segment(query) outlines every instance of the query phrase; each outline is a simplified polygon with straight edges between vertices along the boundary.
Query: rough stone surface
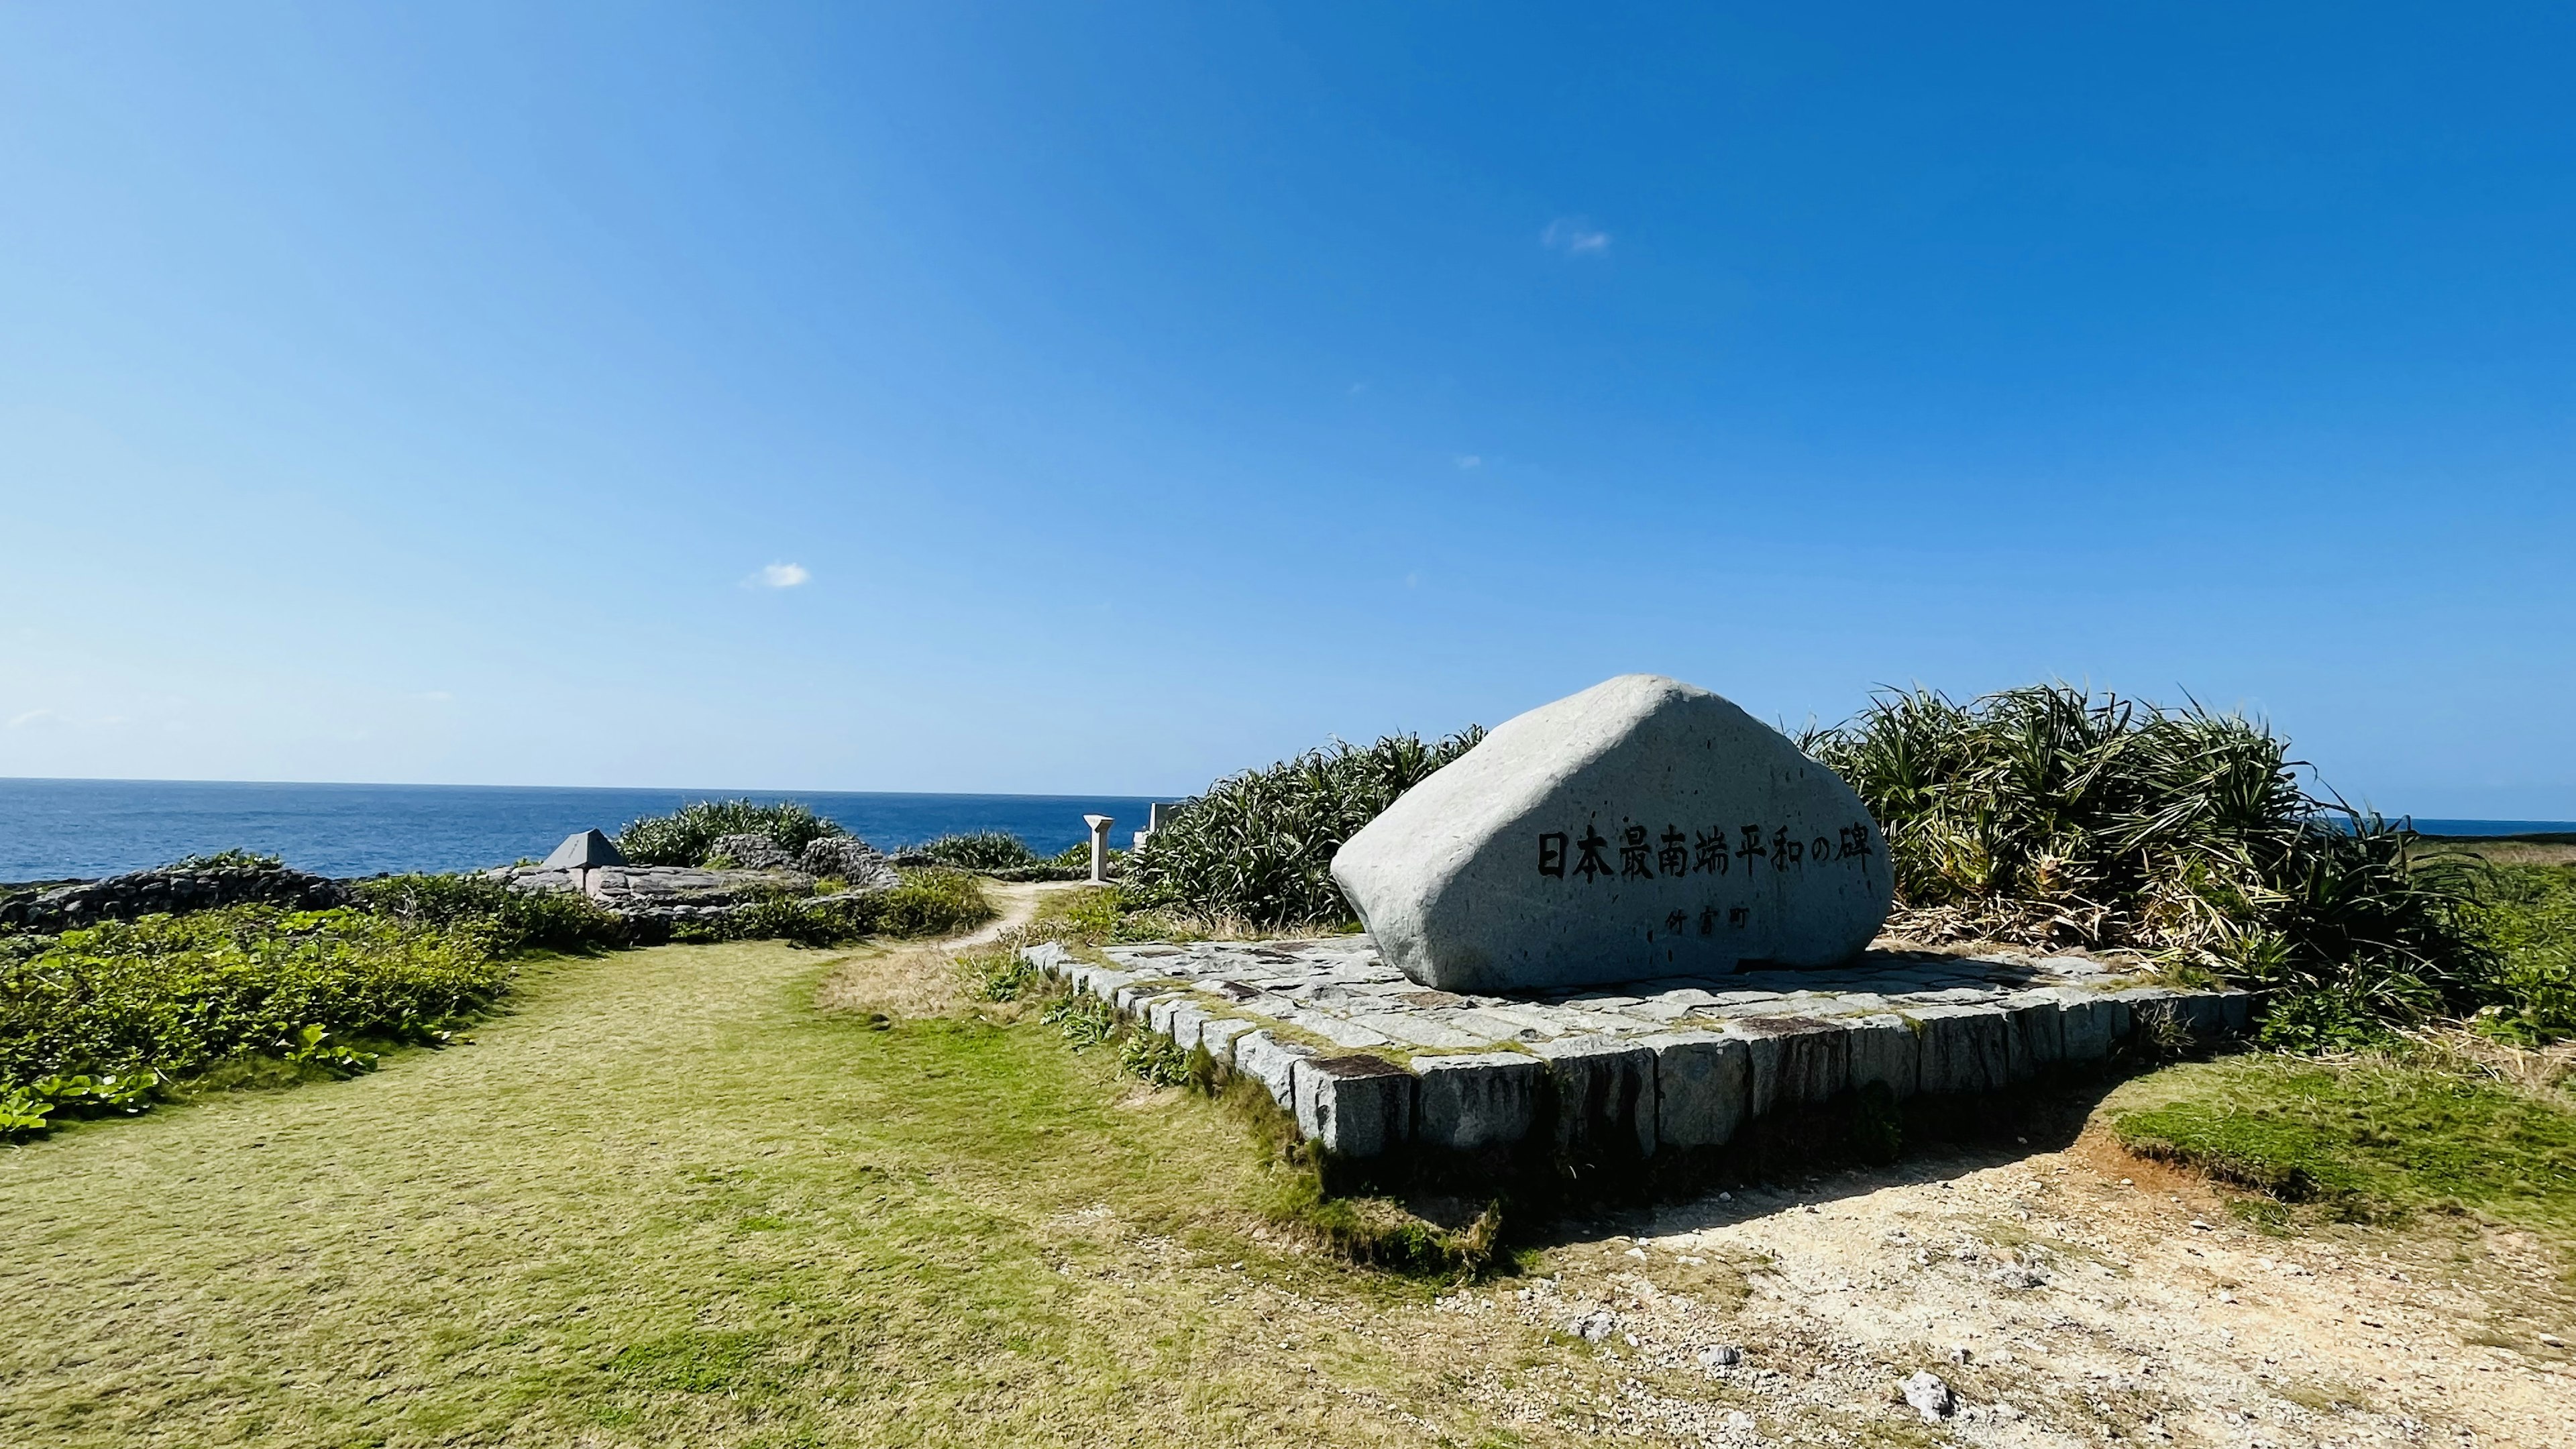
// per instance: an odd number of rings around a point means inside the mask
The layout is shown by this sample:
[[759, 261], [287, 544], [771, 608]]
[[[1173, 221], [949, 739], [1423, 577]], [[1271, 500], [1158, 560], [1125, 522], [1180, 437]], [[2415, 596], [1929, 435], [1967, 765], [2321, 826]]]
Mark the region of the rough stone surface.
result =
[[1646, 1044], [1605, 1036], [1579, 1036], [1537, 1042], [1529, 1049], [1547, 1066], [1554, 1090], [1556, 1147], [1561, 1155], [1579, 1158], [1641, 1159], [1652, 1155], [1657, 1147], [1655, 1051]]
[[1659, 1148], [1683, 1149], [1717, 1147], [1730, 1142], [1751, 1114], [1748, 1045], [1744, 1039], [1730, 1035], [1696, 1032], [1661, 1034], [1640, 1038], [1638, 1044], [1655, 1051], [1657, 1096], [1656, 1133]]
[[886, 889], [900, 883], [895, 868], [884, 855], [856, 836], [841, 835], [821, 837], [808, 843], [797, 864], [802, 871], [817, 878], [830, 877], [843, 880], [853, 892]]
[[1332, 871], [1395, 967], [1415, 981], [1447, 991], [1481, 992], [1730, 972], [1747, 962], [1820, 967], [1856, 957], [1886, 918], [1893, 885], [1880, 832], [1853, 791], [1782, 736], [1718, 695], [1660, 676], [1626, 675], [1519, 716], [1406, 794], [1351, 838], [1336, 855]]
[[1619, 1321], [1616, 1314], [1606, 1309], [1596, 1309], [1590, 1312], [1570, 1317], [1562, 1325], [1563, 1331], [1588, 1343], [1599, 1344], [1607, 1341], [1617, 1329]]
[[[503, 867], [484, 874], [518, 889], [583, 893], [625, 920], [654, 933], [688, 922], [712, 922], [765, 896], [782, 891], [802, 892], [811, 888], [813, 879], [796, 872], [729, 870], [625, 865], [582, 869]], [[838, 897], [814, 897], [819, 903]]]
[[1255, 1029], [1252, 1023], [1237, 1019], [1215, 1018], [1207, 1021], [1201, 1027], [1200, 1042], [1210, 1053], [1213, 1059], [1221, 1065], [1231, 1068], [1235, 1065], [1235, 1043], [1238, 1038]]
[[2130, 1034], [2130, 1014], [2126, 1003], [2108, 996], [2087, 992], [2079, 988], [2058, 987], [2048, 991], [2061, 1003], [2060, 1036], [2066, 1060], [2082, 1061], [2097, 1059], [2107, 1054], [2112, 1044]]
[[1748, 1049], [1751, 1106], [1756, 1117], [1789, 1107], [1819, 1104], [1850, 1086], [1850, 1036], [1842, 1022], [1801, 1015], [1747, 1018], [1734, 1024], [1729, 1031], [1744, 1038]]
[[709, 858], [720, 857], [730, 861], [735, 868], [751, 870], [797, 869], [801, 859], [764, 833], [746, 832], [716, 837], [709, 846]]
[[1995, 1007], [1940, 1003], [1909, 1014], [1917, 1025], [1920, 1050], [1920, 1090], [1930, 1093], [1979, 1093], [1999, 1090], [2010, 1082], [2010, 1029], [2006, 1018]]
[[1544, 1065], [1537, 1059], [1508, 1051], [1460, 1056], [1416, 1057], [1411, 1064], [1420, 1081], [1416, 1097], [1416, 1140], [1423, 1145], [1453, 1151], [1471, 1151], [1515, 1144], [1528, 1136], [1539, 1120]]
[[2017, 1082], [2029, 1080], [2044, 1069], [2065, 1060], [2062, 1026], [2063, 1004], [2045, 993], [2034, 992], [2015, 996], [2006, 1003], [2006, 1014], [2011, 1036], [2008, 1069], [2010, 1080]]
[[1256, 1079], [1306, 1130], [1346, 1156], [1371, 1156], [1418, 1147], [1475, 1153], [1516, 1146], [1535, 1134], [1563, 1157], [1596, 1161], [1727, 1145], [1754, 1119], [1878, 1084], [1894, 1095], [1999, 1092], [2052, 1068], [2100, 1061], [2142, 1021], [2221, 1032], [2243, 1019], [2243, 994], [2142, 985], [2133, 967], [2073, 956], [1964, 956], [1878, 949], [1839, 969], [1680, 977], [1513, 995], [1466, 994], [1426, 988], [1392, 968], [1365, 935], [1306, 940], [1108, 945], [1088, 959], [1050, 942], [1024, 949], [1024, 958], [1184, 1045], [1200, 1044], [1228, 1068]]
[[1938, 1423], [1950, 1416], [1956, 1408], [1955, 1395], [1945, 1381], [1927, 1370], [1917, 1372], [1904, 1381], [1900, 1387], [1902, 1396], [1907, 1404], [1915, 1409], [1926, 1423]]
[[[1920, 1043], [1912, 1026], [1901, 1016], [1890, 1013], [1863, 1017], [1843, 1023], [1848, 1043], [1850, 1085], [1857, 1090], [1874, 1084], [1884, 1086], [1897, 1101], [1914, 1095], [1919, 1087]], [[2098, 1060], [2108, 1054], [2112, 1040], [2104, 1038], [2095, 1049], [2079, 1060]]]
[[107, 920], [134, 920], [146, 915], [210, 909], [262, 902], [285, 909], [316, 910], [348, 905], [353, 895], [345, 882], [264, 862], [197, 867], [171, 866], [0, 897], [0, 929], [47, 933], [83, 928]]
[[1235, 1069], [1259, 1081], [1281, 1107], [1294, 1109], [1293, 1068], [1297, 1062], [1315, 1055], [1315, 1049], [1300, 1044], [1280, 1041], [1266, 1031], [1254, 1030], [1235, 1041]]
[[1330, 1151], [1354, 1158], [1379, 1157], [1412, 1141], [1415, 1077], [1402, 1067], [1371, 1055], [1301, 1058], [1292, 1065], [1292, 1098], [1299, 1131]]

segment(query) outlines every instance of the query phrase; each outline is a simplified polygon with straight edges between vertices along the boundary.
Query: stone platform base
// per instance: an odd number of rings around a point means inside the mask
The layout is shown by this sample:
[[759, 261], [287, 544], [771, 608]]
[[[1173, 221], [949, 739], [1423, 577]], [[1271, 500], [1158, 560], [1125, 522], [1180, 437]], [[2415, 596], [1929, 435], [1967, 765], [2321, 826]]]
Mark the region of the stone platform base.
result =
[[1383, 963], [1365, 935], [1306, 940], [1112, 946], [1079, 955], [1054, 942], [1023, 948], [1022, 958], [1186, 1049], [1203, 1046], [1219, 1064], [1261, 1083], [1309, 1136], [1347, 1159], [1375, 1159], [1424, 1149], [1469, 1154], [1549, 1145], [1559, 1156], [1649, 1158], [1661, 1152], [1725, 1146], [1750, 1122], [1880, 1083], [1897, 1100], [1925, 1093], [1987, 1094], [2022, 1085], [2051, 1070], [2100, 1062], [2137, 1032], [2178, 1031], [2209, 1039], [2246, 1031], [2251, 1002], [2244, 992], [2152, 986], [2135, 972], [2080, 956], [1976, 958], [1874, 950], [1846, 968], [1651, 981], [1517, 997], [1465, 996], [1424, 988]]

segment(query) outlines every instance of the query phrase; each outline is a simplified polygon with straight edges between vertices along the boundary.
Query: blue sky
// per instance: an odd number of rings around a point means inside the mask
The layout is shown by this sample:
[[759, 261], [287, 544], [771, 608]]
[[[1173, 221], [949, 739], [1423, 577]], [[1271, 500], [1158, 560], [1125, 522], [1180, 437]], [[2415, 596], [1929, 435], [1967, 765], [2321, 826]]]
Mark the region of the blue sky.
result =
[[2421, 814], [2576, 818], [2576, 487], [2576, 21], [2547, 7], [1911, 6], [513, 5], [10, 5], [0, 27], [0, 774], [1168, 793], [1329, 738], [1493, 721], [1624, 670], [1676, 674], [1776, 719], [1841, 718], [1886, 683], [1973, 692], [2050, 677], [2264, 712], [2350, 797]]

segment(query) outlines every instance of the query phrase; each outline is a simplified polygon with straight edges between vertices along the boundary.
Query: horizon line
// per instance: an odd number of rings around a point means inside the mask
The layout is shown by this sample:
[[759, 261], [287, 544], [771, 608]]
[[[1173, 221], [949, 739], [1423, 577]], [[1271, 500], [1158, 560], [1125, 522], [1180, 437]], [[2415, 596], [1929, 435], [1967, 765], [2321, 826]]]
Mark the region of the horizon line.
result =
[[467, 783], [444, 781], [332, 781], [285, 779], [214, 779], [191, 777], [148, 777], [32, 776], [0, 775], [0, 784], [147, 784], [378, 789], [542, 790], [617, 792], [651, 791], [668, 793], [722, 795], [838, 795], [959, 796], [1014, 799], [1124, 799], [1143, 800], [1180, 799], [1195, 793], [1100, 791], [1093, 792], [958, 790], [872, 790], [813, 788], [786, 789], [749, 786], [711, 787], [652, 785], [578, 785], [511, 783]]

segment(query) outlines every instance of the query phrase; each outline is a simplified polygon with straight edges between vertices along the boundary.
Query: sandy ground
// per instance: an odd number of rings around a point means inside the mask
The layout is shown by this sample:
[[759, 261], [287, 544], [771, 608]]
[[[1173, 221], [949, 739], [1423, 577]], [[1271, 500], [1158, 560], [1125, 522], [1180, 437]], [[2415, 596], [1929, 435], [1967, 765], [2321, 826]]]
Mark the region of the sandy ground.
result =
[[[2576, 1447], [2576, 1278], [2563, 1255], [2528, 1236], [2447, 1219], [2264, 1232], [2229, 1210], [2227, 1196], [2194, 1176], [2131, 1158], [2090, 1130], [2067, 1146], [1924, 1158], [1558, 1227], [1544, 1244], [1542, 1276], [1494, 1279], [1442, 1297], [1431, 1308], [1364, 1311], [1275, 1282], [1259, 1288], [1292, 1356], [1310, 1335], [1347, 1334], [1409, 1359], [1447, 1362], [1453, 1392], [1513, 1421], [1629, 1441], [1731, 1445], [1961, 1443], [1998, 1449], [2125, 1442], [2260, 1449], [2395, 1445]], [[972, 937], [853, 958], [823, 984], [819, 1003], [833, 1009], [931, 1015], [961, 1000], [953, 956], [1029, 919], [1047, 886], [998, 886], [1004, 916]], [[1937, 1418], [1906, 1402], [1900, 1385], [1923, 1371], [1939, 1377], [1952, 1399]], [[1387, 1401], [1371, 1407], [1438, 1438], [1438, 1408]]]
[[[1573, 1236], [1550, 1254], [1555, 1276], [1474, 1288], [1441, 1300], [1445, 1311], [1582, 1333], [1668, 1384], [1673, 1370], [1697, 1370], [1713, 1398], [1635, 1388], [1606, 1412], [1604, 1428], [1686, 1440], [1880, 1442], [1908, 1419], [1936, 1441], [2008, 1446], [2136, 1441], [2219, 1446], [2576, 1445], [2576, 1311], [2564, 1262], [2537, 1241], [2442, 1220], [2395, 1228], [2337, 1227], [2276, 1237], [2245, 1226], [2198, 1180], [2138, 1162], [2089, 1134], [2065, 1152], [1921, 1163], [1703, 1200], [1616, 1225], [1627, 1231]], [[1567, 1410], [1541, 1378], [1488, 1369], [1469, 1371], [1479, 1397], [1554, 1422]], [[1936, 1425], [1898, 1401], [1898, 1383], [1920, 1370], [1940, 1376], [1957, 1400]]]

